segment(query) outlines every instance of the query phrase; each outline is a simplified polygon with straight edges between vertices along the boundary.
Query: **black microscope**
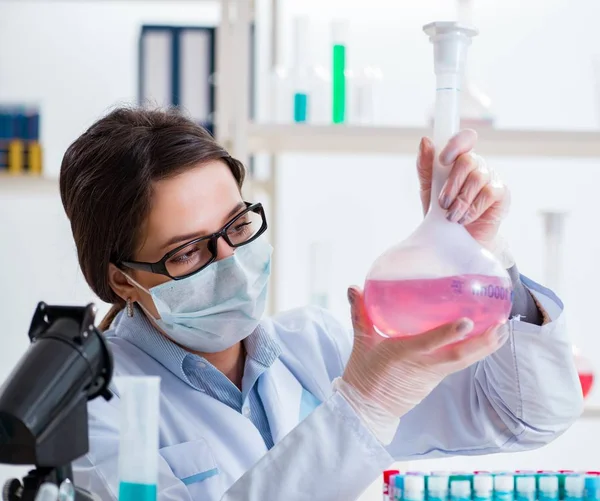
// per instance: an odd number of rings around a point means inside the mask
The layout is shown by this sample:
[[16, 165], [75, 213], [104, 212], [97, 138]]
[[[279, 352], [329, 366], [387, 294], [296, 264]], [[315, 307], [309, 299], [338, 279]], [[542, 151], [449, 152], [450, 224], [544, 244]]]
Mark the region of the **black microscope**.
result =
[[[12, 479], [4, 484], [3, 501], [34, 501], [38, 490], [43, 483], [50, 482], [58, 486], [65, 482], [73, 481], [72, 462], [89, 451], [87, 402], [99, 396], [109, 400], [112, 396], [109, 386], [113, 371], [112, 355], [104, 338], [94, 325], [96, 309], [92, 304], [85, 307], [49, 306], [42, 302], [38, 304], [31, 323], [29, 334], [31, 345], [0, 389], [0, 464], [35, 466], [22, 480]], [[86, 501], [96, 499], [91, 493], [74, 485], [76, 501]]]

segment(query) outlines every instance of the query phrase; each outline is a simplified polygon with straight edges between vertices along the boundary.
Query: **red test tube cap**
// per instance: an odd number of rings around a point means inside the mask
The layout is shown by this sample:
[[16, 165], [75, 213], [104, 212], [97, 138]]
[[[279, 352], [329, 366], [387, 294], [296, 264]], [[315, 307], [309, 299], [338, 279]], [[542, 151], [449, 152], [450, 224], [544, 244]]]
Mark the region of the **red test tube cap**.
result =
[[399, 470], [385, 470], [383, 473], [383, 479], [385, 484], [388, 484], [391, 476], [396, 475], [400, 473]]

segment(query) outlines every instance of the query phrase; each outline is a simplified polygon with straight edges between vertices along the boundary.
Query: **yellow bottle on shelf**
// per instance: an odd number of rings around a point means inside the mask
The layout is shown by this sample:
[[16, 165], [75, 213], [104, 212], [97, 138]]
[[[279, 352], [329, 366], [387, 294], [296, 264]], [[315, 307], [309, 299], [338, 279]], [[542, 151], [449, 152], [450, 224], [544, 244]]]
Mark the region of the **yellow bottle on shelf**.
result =
[[9, 142], [8, 155], [8, 172], [12, 175], [19, 175], [23, 173], [24, 169], [24, 142], [20, 140], [13, 140]]
[[42, 150], [41, 145], [38, 141], [33, 141], [29, 143], [28, 152], [28, 165], [29, 173], [33, 175], [38, 175], [38, 176], [42, 174]]

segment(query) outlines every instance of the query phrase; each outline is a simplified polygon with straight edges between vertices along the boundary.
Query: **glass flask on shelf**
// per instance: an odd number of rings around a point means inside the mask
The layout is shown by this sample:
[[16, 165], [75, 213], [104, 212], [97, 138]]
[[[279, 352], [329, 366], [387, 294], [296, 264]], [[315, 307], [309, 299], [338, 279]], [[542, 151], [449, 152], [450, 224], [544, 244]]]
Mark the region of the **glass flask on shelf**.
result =
[[582, 389], [583, 397], [587, 398], [594, 384], [595, 372], [592, 364], [590, 360], [583, 356], [581, 352], [577, 347], [573, 346], [573, 354], [578, 375]]
[[311, 67], [300, 70], [281, 66], [277, 66], [269, 76], [269, 90], [266, 97], [268, 107], [267, 122], [277, 124], [306, 123], [315, 124], [324, 122], [323, 111], [327, 81], [327, 77], [321, 67]]
[[356, 70], [347, 70], [348, 97], [349, 106], [348, 115], [348, 123], [352, 125], [371, 126], [375, 124], [377, 111], [376, 101], [378, 93], [381, 91], [381, 86], [383, 79], [383, 73], [380, 67], [369, 65]]

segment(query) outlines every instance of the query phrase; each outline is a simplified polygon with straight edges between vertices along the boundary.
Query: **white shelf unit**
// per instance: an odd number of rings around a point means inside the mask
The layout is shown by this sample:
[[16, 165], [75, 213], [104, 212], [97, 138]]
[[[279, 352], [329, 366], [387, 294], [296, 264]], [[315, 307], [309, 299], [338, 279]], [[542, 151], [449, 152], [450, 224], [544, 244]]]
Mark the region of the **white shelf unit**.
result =
[[22, 174], [23, 175], [15, 175], [0, 173], [0, 196], [28, 193], [59, 193], [59, 185], [58, 178], [46, 177], [42, 176]]
[[600, 419], [600, 407], [596, 406], [586, 406], [581, 416], [582, 419]]
[[[262, 153], [279, 154], [291, 152], [335, 154], [383, 154], [416, 155], [420, 139], [431, 134], [431, 130], [414, 127], [380, 127], [341, 125], [269, 124], [259, 124], [250, 122], [245, 125], [247, 133], [247, 153]], [[589, 158], [600, 158], [600, 132], [594, 131], [526, 130], [505, 130], [488, 128], [478, 130], [477, 152], [490, 156], [511, 156]]]

